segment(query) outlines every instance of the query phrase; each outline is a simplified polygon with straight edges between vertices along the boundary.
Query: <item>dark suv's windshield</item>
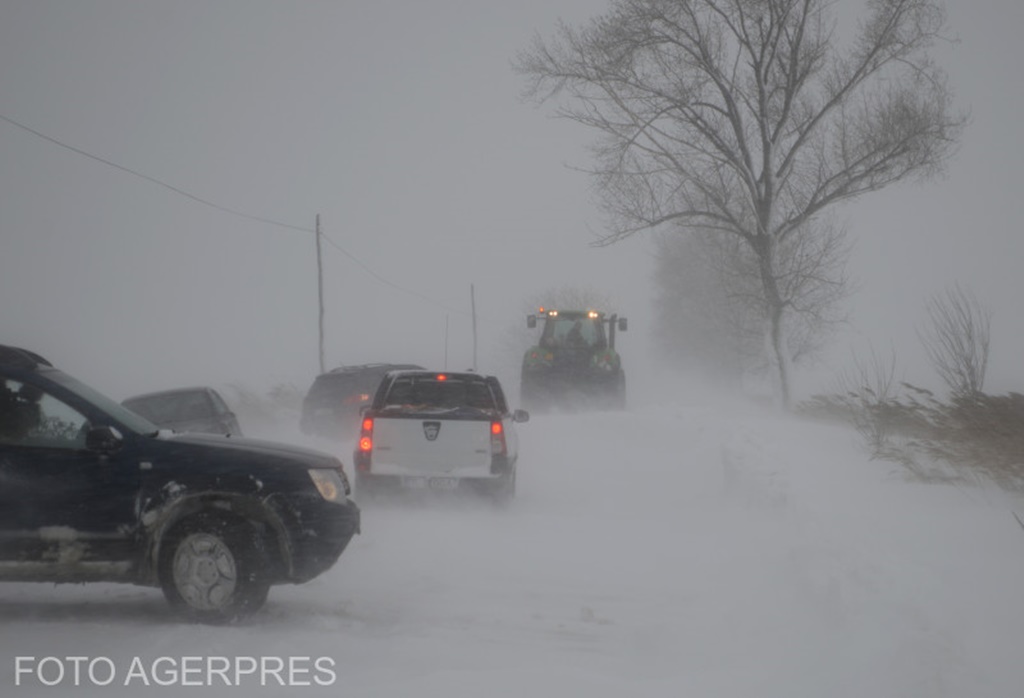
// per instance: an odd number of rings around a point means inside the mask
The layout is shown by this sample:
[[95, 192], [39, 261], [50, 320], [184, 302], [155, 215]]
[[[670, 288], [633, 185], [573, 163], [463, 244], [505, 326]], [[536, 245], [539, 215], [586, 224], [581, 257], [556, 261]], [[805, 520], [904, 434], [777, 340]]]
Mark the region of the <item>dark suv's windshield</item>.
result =
[[47, 378], [71, 391], [109, 415], [125, 426], [139, 434], [155, 433], [159, 428], [150, 421], [126, 408], [115, 401], [76, 379], [56, 369], [46, 369], [45, 374]]

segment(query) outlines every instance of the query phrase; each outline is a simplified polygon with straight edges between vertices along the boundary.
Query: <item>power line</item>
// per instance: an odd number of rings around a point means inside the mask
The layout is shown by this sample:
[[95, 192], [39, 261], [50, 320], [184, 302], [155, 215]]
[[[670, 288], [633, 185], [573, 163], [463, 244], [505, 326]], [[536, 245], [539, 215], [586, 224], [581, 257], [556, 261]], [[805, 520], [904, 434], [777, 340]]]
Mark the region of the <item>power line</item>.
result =
[[42, 133], [10, 118], [0, 114], [0, 119], [8, 123], [61, 147], [114, 168], [143, 179], [202, 204], [236, 216], [280, 227], [303, 232], [315, 232], [311, 229], [293, 225], [270, 219], [253, 215], [226, 207], [198, 196], [154, 177], [116, 163], [83, 150]]
[[454, 309], [420, 292], [406, 288], [383, 277], [362, 261], [333, 240], [321, 232], [307, 227], [298, 226], [267, 218], [250, 214], [221, 205], [177, 187], [157, 178], [96, 155], [52, 137], [4, 115], [0, 114], [1, 120], [58, 146], [121, 171], [140, 178], [204, 205], [235, 216], [295, 231], [318, 234], [377, 281], [390, 287], [428, 302], [451, 312], [468, 315], [466, 311]]
[[355, 263], [371, 276], [379, 282], [395, 289], [417, 297], [440, 307], [451, 312], [465, 315], [469, 315], [468, 311], [452, 308], [447, 305], [425, 295], [420, 292], [407, 288], [392, 282], [378, 274], [372, 269], [350, 253], [325, 234], [321, 233], [324, 239], [330, 244]]

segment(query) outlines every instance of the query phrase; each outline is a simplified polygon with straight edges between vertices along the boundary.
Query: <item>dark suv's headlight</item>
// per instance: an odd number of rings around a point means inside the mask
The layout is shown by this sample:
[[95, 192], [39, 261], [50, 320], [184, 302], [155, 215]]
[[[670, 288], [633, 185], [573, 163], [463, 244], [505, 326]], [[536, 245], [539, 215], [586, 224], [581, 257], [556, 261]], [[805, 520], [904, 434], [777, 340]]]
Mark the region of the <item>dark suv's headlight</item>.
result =
[[334, 469], [319, 468], [317, 469], [310, 469], [307, 471], [313, 483], [322, 497], [327, 501], [333, 502], [343, 500], [350, 492], [347, 481], [342, 472]]

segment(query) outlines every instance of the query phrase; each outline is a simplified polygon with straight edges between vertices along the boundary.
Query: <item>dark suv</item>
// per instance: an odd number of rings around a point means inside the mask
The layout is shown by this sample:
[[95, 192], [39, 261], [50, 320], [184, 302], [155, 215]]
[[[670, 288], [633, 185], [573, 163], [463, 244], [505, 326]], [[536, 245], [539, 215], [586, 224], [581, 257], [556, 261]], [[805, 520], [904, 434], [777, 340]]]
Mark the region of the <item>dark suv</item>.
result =
[[358, 434], [360, 409], [370, 403], [383, 377], [388, 371], [405, 369], [424, 370], [421, 366], [406, 364], [375, 363], [361, 365], [343, 366], [317, 376], [310, 388], [303, 402], [300, 424], [303, 433], [331, 438], [352, 439]]
[[328, 454], [270, 442], [200, 434], [178, 434], [162, 429], [57, 369], [36, 353], [0, 345], [0, 581], [83, 582], [121, 582], [161, 587], [169, 602], [192, 619], [208, 622], [232, 621], [261, 607], [271, 585], [306, 582], [332, 567], [360, 527], [360, 510], [349, 498], [350, 488], [340, 460]]

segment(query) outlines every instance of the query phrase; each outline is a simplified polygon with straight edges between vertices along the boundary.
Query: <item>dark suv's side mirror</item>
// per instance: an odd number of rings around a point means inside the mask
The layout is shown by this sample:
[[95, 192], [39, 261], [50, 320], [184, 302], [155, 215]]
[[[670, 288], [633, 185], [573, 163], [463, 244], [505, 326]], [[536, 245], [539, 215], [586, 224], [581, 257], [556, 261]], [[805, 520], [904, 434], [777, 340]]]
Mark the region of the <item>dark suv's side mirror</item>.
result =
[[628, 325], [627, 318], [618, 318], [618, 327], [619, 331], [627, 331]]
[[86, 449], [103, 454], [108, 454], [116, 451], [123, 445], [123, 437], [119, 431], [115, 428], [110, 426], [98, 426], [90, 429], [86, 435]]
[[525, 410], [521, 409], [516, 409], [513, 414], [513, 421], [519, 423], [523, 423], [528, 422], [530, 417], [529, 413]]
[[531, 314], [527, 316], [527, 327], [531, 329], [535, 328], [537, 323], [536, 316]]

